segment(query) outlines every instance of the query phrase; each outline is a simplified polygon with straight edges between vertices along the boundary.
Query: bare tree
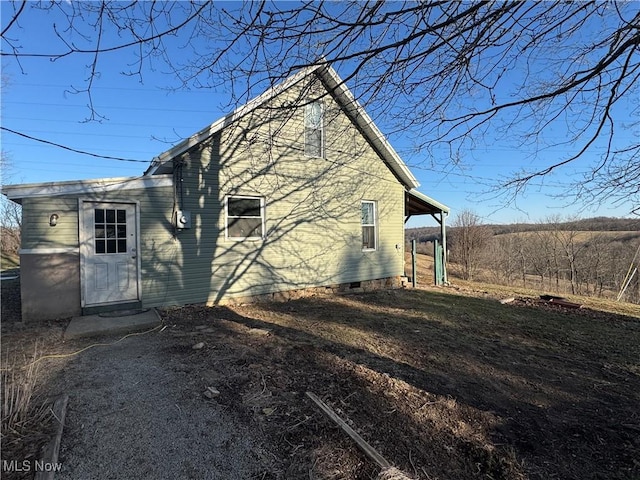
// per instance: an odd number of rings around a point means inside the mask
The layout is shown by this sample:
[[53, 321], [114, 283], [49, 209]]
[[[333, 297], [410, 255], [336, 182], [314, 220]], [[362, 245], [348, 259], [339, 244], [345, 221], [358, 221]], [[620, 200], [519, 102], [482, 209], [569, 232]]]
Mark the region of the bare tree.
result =
[[[88, 95], [91, 120], [101, 116], [93, 107], [92, 88], [103, 66], [102, 57], [117, 52], [122, 59], [124, 73], [143, 80], [145, 72], [159, 64], [169, 68], [178, 82], [174, 87], [208, 88], [223, 85], [231, 89], [233, 102], [241, 102], [300, 68], [319, 61], [333, 64], [374, 118], [394, 121], [395, 131], [412, 130], [416, 150], [429, 152], [433, 162], [465, 161], [469, 152], [486, 142], [501, 140], [530, 153], [514, 164], [514, 175], [498, 183], [501, 191], [516, 195], [532, 181], [583, 157], [593, 159], [585, 176], [573, 177], [573, 198], [591, 204], [606, 200], [631, 203], [633, 211], [640, 214], [640, 143], [635, 132], [640, 122], [631, 114], [638, 108], [640, 68], [640, 12], [634, 2], [407, 2], [307, 2], [247, 2], [220, 6], [212, 2], [13, 2], [13, 14], [4, 15], [2, 55], [20, 63], [26, 56], [61, 62], [68, 56], [86, 56], [90, 72], [89, 77], [72, 83], [71, 91]], [[50, 41], [41, 41], [38, 51], [23, 50], [20, 38], [31, 33], [21, 28], [23, 19], [51, 15]], [[568, 153], [562, 156], [550, 155], [558, 146]], [[538, 167], [523, 169], [534, 158]], [[558, 129], [568, 134], [555, 137]]]
[[[7, 199], [4, 195], [0, 195], [0, 247], [3, 251], [13, 255], [17, 255], [20, 248], [21, 238], [21, 234], [22, 214], [20, 205]], [[0, 162], [1, 182], [3, 185], [10, 176], [11, 167], [9, 158], [5, 152], [0, 152]]]
[[486, 265], [492, 274], [492, 281], [499, 284], [503, 283], [510, 285], [518, 272], [518, 261], [516, 253], [520, 239], [516, 235], [494, 236], [489, 243], [487, 249], [487, 253], [485, 257], [487, 261]]
[[462, 210], [455, 218], [452, 223], [453, 229], [451, 233], [451, 252], [452, 260], [457, 262], [462, 265], [462, 275], [464, 280], [472, 280], [480, 265], [481, 257], [492, 235], [491, 229], [481, 224], [479, 216], [470, 210]]

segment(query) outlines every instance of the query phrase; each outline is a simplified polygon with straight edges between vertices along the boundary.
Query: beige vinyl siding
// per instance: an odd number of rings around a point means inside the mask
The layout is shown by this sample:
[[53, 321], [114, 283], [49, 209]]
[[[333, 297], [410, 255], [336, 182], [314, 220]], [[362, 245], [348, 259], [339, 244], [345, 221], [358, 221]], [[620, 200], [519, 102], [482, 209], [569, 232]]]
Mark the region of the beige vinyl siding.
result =
[[[34, 198], [25, 198], [22, 203], [22, 233], [21, 248], [27, 250], [49, 248], [78, 248], [78, 199], [57, 197], [36, 197]], [[59, 215], [57, 224], [54, 228], [49, 225], [49, 218], [54, 213]]]
[[[281, 94], [269, 104], [217, 133], [176, 160], [183, 162], [182, 201], [178, 192], [179, 208], [191, 213], [191, 228], [175, 233], [172, 223], [174, 193], [172, 187], [158, 187], [102, 195], [97, 201], [137, 201], [140, 205], [141, 296], [144, 307], [221, 301], [227, 297], [256, 295], [287, 290], [403, 275], [404, 188], [331, 97], [324, 95], [325, 158], [311, 158], [304, 155], [304, 105], [293, 108], [275, 108], [297, 102], [300, 87]], [[45, 199], [25, 199], [23, 210], [26, 224], [23, 248], [78, 246], [78, 197], [57, 197]], [[226, 240], [223, 201], [226, 195], [262, 196], [265, 202], [265, 239]], [[377, 247], [375, 251], [362, 251], [361, 200], [376, 201]], [[51, 212], [61, 215], [57, 228], [47, 226]], [[322, 85], [313, 85], [303, 96], [310, 99], [309, 92], [322, 93]]]
[[[173, 263], [182, 274], [170, 280], [170, 299], [176, 303], [214, 302], [230, 296], [254, 295], [284, 290], [396, 276], [403, 273], [403, 230], [404, 188], [330, 96], [322, 99], [325, 107], [326, 159], [311, 158], [304, 156], [304, 106], [294, 110], [271, 108], [296, 100], [297, 92], [292, 91], [227, 128], [183, 157], [185, 208], [192, 213], [192, 229], [180, 232], [177, 237], [178, 248]], [[226, 195], [260, 196], [265, 199], [266, 235], [264, 239], [237, 240], [226, 239], [223, 200]], [[377, 201], [378, 242], [376, 251], [362, 252], [361, 229], [361, 203], [363, 199]]]

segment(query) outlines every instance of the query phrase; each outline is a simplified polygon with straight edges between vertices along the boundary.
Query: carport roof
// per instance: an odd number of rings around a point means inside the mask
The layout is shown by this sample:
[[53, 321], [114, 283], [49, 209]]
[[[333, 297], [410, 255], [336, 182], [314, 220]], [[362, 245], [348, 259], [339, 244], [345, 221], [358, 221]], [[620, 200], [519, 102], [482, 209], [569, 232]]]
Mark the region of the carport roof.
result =
[[409, 216], [418, 215], [443, 213], [448, 214], [450, 210], [448, 207], [421, 193], [414, 189], [405, 191], [405, 216]]

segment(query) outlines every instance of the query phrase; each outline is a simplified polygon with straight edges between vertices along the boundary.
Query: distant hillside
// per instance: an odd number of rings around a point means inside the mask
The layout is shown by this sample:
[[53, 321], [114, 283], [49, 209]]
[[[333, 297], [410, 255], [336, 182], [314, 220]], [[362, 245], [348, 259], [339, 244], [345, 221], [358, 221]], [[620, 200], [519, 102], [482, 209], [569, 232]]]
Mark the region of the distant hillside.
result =
[[[640, 303], [640, 276], [636, 270], [640, 268], [640, 219], [625, 219], [599, 217], [575, 221], [552, 223], [497, 225], [480, 225], [468, 228], [447, 227], [447, 249], [450, 269], [459, 268], [463, 278], [468, 279], [484, 275], [488, 281], [510, 285], [533, 286], [553, 292], [620, 298], [635, 303]], [[440, 227], [406, 229], [406, 240], [418, 240], [417, 252], [433, 256], [433, 240], [440, 236]]]
[[[599, 217], [595, 217], [568, 222], [562, 222], [558, 224], [535, 223], [495, 224], [483, 225], [490, 229], [494, 235], [499, 235], [513, 233], [545, 231], [554, 230], [577, 231], [620, 232], [640, 232], [640, 219]], [[415, 239], [419, 242], [427, 242], [439, 237], [440, 233], [440, 227], [423, 227], [419, 228], [410, 228], [405, 231], [407, 242]], [[449, 230], [454, 230], [455, 227], [448, 226]]]

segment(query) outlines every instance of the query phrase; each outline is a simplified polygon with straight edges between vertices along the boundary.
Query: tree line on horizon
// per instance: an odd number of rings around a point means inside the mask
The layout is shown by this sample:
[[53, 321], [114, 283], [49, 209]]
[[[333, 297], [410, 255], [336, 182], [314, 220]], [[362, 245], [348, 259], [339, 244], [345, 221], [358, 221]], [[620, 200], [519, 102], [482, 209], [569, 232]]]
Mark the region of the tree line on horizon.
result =
[[[598, 217], [583, 219], [564, 219], [559, 216], [552, 216], [538, 223], [522, 223], [499, 225], [483, 225], [476, 214], [466, 209], [455, 218], [447, 231], [449, 270], [463, 279], [534, 288], [561, 294], [570, 294], [616, 298], [621, 289], [640, 262], [640, 219]], [[406, 229], [406, 241], [417, 240], [419, 253], [433, 255], [433, 240], [439, 237], [439, 226]], [[635, 272], [622, 299], [640, 304], [640, 272]]]

